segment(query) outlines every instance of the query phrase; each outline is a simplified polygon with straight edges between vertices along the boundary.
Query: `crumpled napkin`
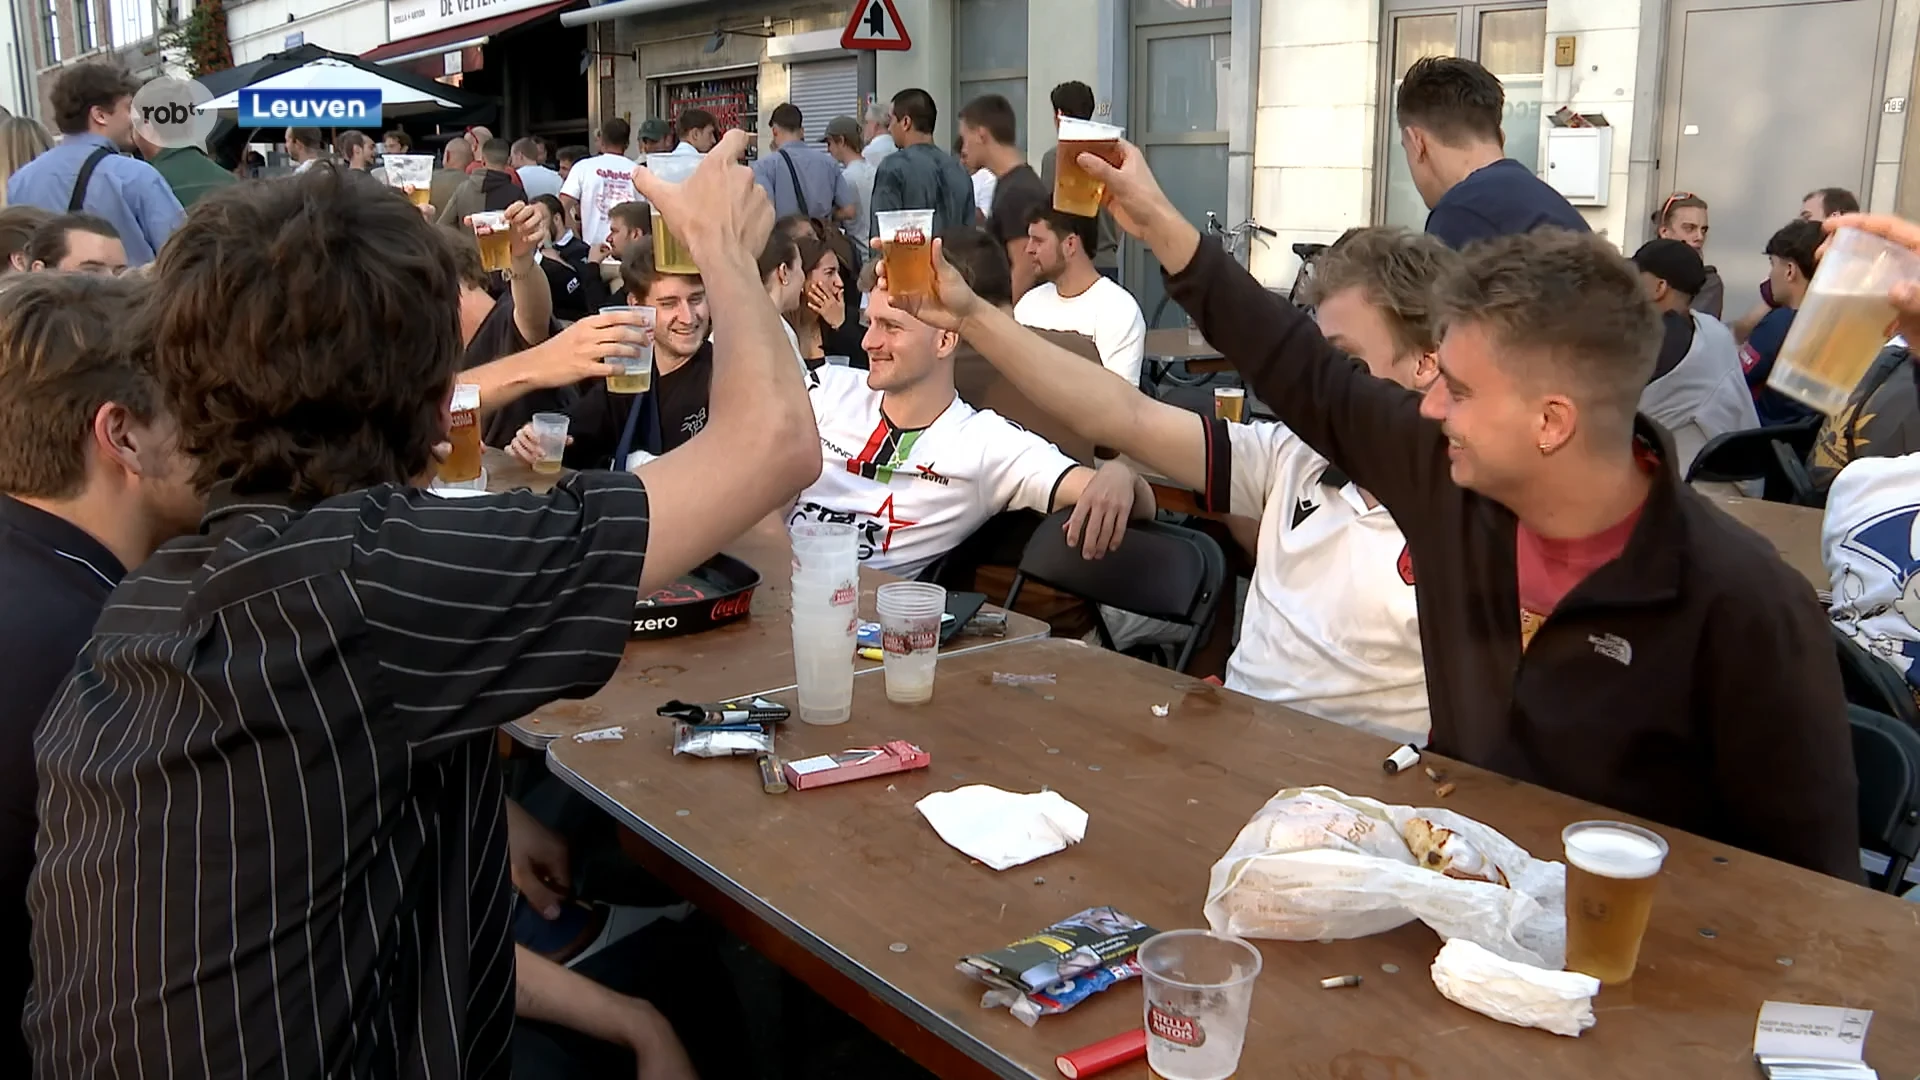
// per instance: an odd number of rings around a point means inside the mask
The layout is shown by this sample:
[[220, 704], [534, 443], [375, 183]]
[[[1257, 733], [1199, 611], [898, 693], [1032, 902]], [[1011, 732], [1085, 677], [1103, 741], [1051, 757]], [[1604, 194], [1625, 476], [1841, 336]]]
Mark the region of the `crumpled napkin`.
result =
[[1507, 960], [1464, 938], [1453, 938], [1442, 947], [1431, 968], [1432, 979], [1443, 996], [1463, 1006], [1511, 1025], [1537, 1027], [1556, 1034], [1576, 1037], [1596, 1022], [1590, 1001], [1600, 988], [1599, 980], [1577, 972], [1553, 971]]
[[928, 795], [915, 805], [945, 842], [996, 870], [1004, 870], [1061, 850], [1084, 837], [1089, 818], [1087, 812], [1051, 790], [1030, 794], [1013, 793], [988, 785], [970, 785], [955, 790]]

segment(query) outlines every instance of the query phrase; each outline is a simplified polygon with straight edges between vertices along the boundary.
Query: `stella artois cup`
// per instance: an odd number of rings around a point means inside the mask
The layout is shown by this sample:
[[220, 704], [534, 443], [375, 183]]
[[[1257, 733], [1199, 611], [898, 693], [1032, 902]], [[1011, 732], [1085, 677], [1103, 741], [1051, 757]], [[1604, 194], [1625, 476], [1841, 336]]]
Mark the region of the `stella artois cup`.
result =
[[1262, 956], [1255, 947], [1240, 938], [1198, 929], [1162, 932], [1141, 945], [1138, 954], [1144, 977], [1149, 1068], [1161, 1080], [1224, 1080], [1235, 1075], [1245, 1039], [1254, 984], [1262, 968]]

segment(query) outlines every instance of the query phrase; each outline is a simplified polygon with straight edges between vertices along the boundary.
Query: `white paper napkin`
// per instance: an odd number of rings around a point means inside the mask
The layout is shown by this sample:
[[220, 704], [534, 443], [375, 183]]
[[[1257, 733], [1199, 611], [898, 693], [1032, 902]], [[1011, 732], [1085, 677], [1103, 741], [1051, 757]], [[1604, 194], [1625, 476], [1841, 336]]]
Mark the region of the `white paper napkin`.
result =
[[1061, 850], [1084, 839], [1089, 814], [1054, 791], [1020, 795], [988, 785], [971, 785], [951, 791], [931, 793], [915, 805], [945, 842], [996, 870], [1007, 869]]
[[1504, 959], [1465, 938], [1453, 938], [1443, 946], [1430, 969], [1434, 983], [1445, 997], [1470, 1009], [1506, 1023], [1536, 1027], [1558, 1034], [1576, 1037], [1596, 1022], [1590, 1002], [1601, 986], [1596, 978], [1575, 972], [1552, 971]]

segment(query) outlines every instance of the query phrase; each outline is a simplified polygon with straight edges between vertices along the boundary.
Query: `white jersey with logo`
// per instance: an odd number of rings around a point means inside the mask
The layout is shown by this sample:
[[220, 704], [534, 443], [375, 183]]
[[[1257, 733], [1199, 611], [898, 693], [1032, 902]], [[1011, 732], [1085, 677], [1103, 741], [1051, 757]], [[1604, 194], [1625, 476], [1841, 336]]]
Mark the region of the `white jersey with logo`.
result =
[[610, 210], [621, 203], [641, 200], [630, 179], [637, 163], [622, 154], [600, 154], [575, 163], [561, 188], [561, 193], [578, 201], [582, 240], [591, 246], [604, 242], [610, 229]]
[[1207, 422], [1210, 507], [1259, 520], [1257, 556], [1238, 643], [1227, 664], [1226, 686], [1258, 698], [1289, 704], [1313, 715], [1398, 740], [1425, 744], [1430, 724], [1413, 573], [1405, 539], [1385, 507], [1369, 507], [1357, 488], [1283, 425], [1269, 423], [1239, 424]]
[[869, 567], [910, 579], [956, 546], [993, 515], [1012, 508], [1050, 512], [1060, 482], [1078, 464], [1048, 442], [990, 411], [977, 411], [957, 397], [931, 425], [910, 431], [896, 428], [882, 415], [882, 393], [868, 388], [863, 370], [824, 365], [809, 374], [809, 388], [824, 460], [821, 477], [801, 494], [788, 520], [854, 524], [859, 533], [859, 558]]
[[1920, 694], [1920, 453], [1891, 457], [1867, 457], [1854, 460], [1839, 472], [1829, 490], [1822, 533], [1823, 554], [1833, 591], [1829, 618], [1861, 647], [1896, 669], [1916, 694]]

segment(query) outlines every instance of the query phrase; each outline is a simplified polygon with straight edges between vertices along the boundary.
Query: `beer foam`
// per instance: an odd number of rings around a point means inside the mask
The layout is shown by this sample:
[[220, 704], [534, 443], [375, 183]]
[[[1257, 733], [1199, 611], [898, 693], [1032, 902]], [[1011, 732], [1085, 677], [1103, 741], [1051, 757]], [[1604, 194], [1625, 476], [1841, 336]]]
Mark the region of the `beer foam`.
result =
[[1664, 845], [1639, 833], [1622, 828], [1601, 825], [1587, 827], [1567, 833], [1564, 838], [1567, 862], [1589, 873], [1617, 879], [1635, 879], [1653, 876], [1660, 870], [1666, 851]]
[[480, 404], [480, 387], [475, 384], [456, 384], [452, 393], [450, 405], [451, 410], [471, 410], [478, 409]]

